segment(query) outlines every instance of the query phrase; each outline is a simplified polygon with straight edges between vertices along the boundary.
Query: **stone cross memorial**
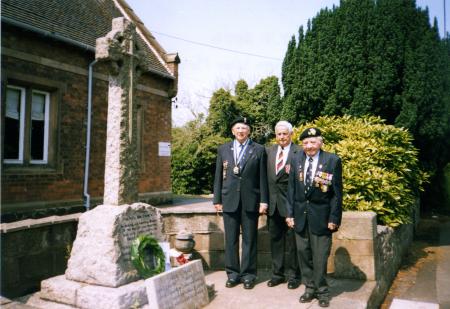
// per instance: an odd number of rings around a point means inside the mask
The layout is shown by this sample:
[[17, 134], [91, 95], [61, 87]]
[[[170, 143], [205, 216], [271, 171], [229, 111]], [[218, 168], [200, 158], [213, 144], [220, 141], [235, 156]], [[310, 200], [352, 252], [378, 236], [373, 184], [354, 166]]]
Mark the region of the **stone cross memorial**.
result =
[[109, 73], [108, 111], [107, 120], [107, 138], [105, 167], [104, 205], [120, 205], [135, 202], [138, 198], [137, 184], [138, 168], [136, 125], [137, 121], [136, 104], [134, 98], [134, 92], [137, 76], [137, 68], [141, 60], [136, 42], [134, 26], [131, 22], [124, 18], [117, 18], [113, 20], [112, 31], [105, 36], [96, 40], [96, 60], [108, 63]]
[[41, 290], [29, 305], [42, 308], [52, 308], [51, 303], [61, 303], [77, 308], [111, 309], [116, 308], [140, 308], [147, 305], [148, 301], [144, 282], [139, 277], [130, 260], [130, 250], [132, 241], [142, 234], [152, 235], [159, 241], [163, 241], [162, 226], [162, 218], [157, 208], [143, 203], [136, 203], [138, 199], [137, 179], [138, 175], [136, 140], [136, 104], [134, 98], [134, 92], [137, 76], [137, 68], [141, 60], [140, 53], [137, 47], [135, 25], [125, 18], [121, 17], [113, 19], [112, 30], [105, 36], [96, 40], [96, 60], [104, 62], [109, 69], [109, 82], [105, 176], [104, 203], [85, 213], [80, 217], [77, 233], [65, 275], [54, 277], [41, 282]]

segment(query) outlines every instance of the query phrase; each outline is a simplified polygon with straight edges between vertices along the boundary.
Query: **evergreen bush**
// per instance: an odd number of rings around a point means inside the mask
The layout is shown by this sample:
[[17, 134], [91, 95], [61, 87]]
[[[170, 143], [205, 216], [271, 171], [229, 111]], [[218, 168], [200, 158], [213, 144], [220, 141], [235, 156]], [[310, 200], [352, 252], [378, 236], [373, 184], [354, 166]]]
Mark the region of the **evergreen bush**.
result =
[[412, 143], [412, 135], [405, 129], [385, 124], [381, 118], [373, 116], [366, 116], [359, 118], [346, 115], [341, 117], [333, 116], [318, 117], [315, 121], [307, 123], [294, 129], [294, 142], [301, 144], [299, 137], [303, 130], [312, 126], [320, 128], [324, 139], [324, 150], [335, 153], [341, 157], [343, 166], [343, 184], [344, 188], [343, 205], [344, 210], [371, 211], [377, 213], [379, 223], [392, 227], [411, 222], [412, 211], [424, 183], [428, 180], [428, 175], [420, 169], [417, 150]]

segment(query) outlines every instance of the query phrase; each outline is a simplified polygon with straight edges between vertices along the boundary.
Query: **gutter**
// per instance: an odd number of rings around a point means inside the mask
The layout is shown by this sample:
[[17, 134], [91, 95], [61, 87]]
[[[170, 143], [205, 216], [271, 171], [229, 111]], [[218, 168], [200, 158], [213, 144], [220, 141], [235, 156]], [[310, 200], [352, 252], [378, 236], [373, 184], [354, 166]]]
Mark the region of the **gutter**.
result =
[[27, 30], [37, 33], [46, 37], [49, 37], [58, 41], [66, 43], [80, 48], [85, 50], [90, 51], [95, 53], [95, 47], [88, 45], [83, 43], [63, 36], [56, 33], [44, 30], [19, 21], [14, 20], [5, 16], [1, 16], [1, 21], [14, 26]]
[[90, 208], [90, 195], [88, 192], [89, 170], [90, 158], [90, 153], [91, 131], [91, 125], [92, 119], [91, 121], [92, 111], [92, 86], [93, 70], [93, 66], [98, 62], [95, 60], [89, 64], [88, 73], [88, 99], [87, 110], [86, 139], [86, 143], [85, 150], [86, 148], [85, 159], [84, 184], [83, 186], [84, 188], [83, 192], [84, 196], [84, 205], [87, 212]]

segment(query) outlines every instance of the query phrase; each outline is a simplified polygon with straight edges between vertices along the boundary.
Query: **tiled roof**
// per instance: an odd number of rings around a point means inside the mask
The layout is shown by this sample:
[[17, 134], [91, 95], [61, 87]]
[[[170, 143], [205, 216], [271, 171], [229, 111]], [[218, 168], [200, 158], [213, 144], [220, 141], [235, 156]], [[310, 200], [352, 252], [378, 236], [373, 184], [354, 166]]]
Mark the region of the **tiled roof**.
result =
[[[105, 36], [111, 29], [112, 19], [122, 15], [112, 0], [1, 0], [1, 16], [7, 19], [39, 29], [89, 46], [94, 48], [96, 38]], [[137, 44], [148, 54], [145, 60], [145, 68], [168, 77], [172, 75], [164, 66], [140, 37]]]

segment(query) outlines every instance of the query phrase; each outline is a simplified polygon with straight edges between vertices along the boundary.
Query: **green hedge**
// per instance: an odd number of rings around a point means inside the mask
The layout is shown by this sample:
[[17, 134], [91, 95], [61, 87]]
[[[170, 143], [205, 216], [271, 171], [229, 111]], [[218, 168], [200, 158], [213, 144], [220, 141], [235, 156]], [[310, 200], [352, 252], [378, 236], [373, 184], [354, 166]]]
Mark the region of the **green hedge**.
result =
[[345, 210], [370, 211], [377, 213], [379, 223], [392, 227], [411, 222], [411, 213], [424, 183], [428, 180], [428, 175], [420, 169], [418, 159], [418, 152], [412, 143], [412, 136], [407, 130], [384, 124], [382, 118], [370, 116], [359, 118], [348, 116], [339, 117], [333, 116], [319, 117], [314, 121], [298, 127], [294, 129], [294, 142], [301, 144], [298, 137], [305, 128], [312, 126], [321, 128], [325, 141], [324, 150], [335, 153], [341, 157], [343, 165], [343, 177], [344, 189], [343, 206]]

